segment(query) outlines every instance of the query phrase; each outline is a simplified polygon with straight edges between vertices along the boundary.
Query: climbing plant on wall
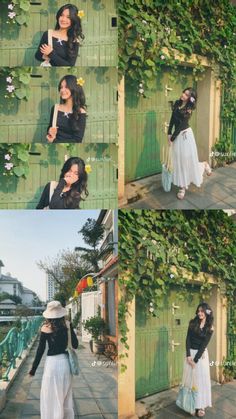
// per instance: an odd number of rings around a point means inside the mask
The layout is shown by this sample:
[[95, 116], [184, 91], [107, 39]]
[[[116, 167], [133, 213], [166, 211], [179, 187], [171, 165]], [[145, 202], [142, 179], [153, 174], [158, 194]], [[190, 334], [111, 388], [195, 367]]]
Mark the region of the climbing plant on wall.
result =
[[4, 176], [9, 177], [13, 176], [26, 178], [29, 173], [29, 151], [31, 146], [26, 144], [19, 144], [13, 143], [15, 144], [0, 144], [0, 176]]
[[25, 25], [27, 26], [29, 22], [30, 16], [30, 0], [10, 0], [12, 1], [6, 0], [2, 0], [3, 4], [4, 2], [4, 7], [7, 7], [8, 11], [7, 16], [8, 16], [7, 21], [8, 24], [12, 24]]
[[[164, 297], [173, 285], [178, 286], [180, 298], [185, 298], [191, 291], [190, 279], [194, 279], [197, 273], [213, 274], [222, 293], [232, 302], [236, 292], [236, 224], [223, 210], [207, 211], [164, 211], [138, 210], [134, 211], [122, 210], [119, 213], [119, 284], [121, 291], [121, 298], [119, 304], [119, 327], [121, 338], [121, 342], [128, 350], [126, 317], [128, 313], [128, 306], [135, 296], [139, 297], [151, 315], [157, 315], [163, 303]], [[203, 298], [210, 294], [211, 286], [206, 275], [202, 282], [200, 292]], [[120, 357], [126, 357], [125, 353]]]
[[5, 99], [9, 99], [16, 98], [20, 100], [25, 99], [23, 100], [28, 100], [30, 92], [30, 84], [32, 69], [31, 67], [12, 67], [14, 68], [6, 67], [0, 68], [1, 86], [2, 86], [1, 93], [4, 95]]
[[[170, 68], [172, 76], [177, 74], [180, 61], [176, 52], [180, 53], [188, 60], [194, 54], [206, 57], [211, 63], [216, 75], [222, 82], [225, 93], [221, 117], [223, 122], [236, 124], [235, 97], [233, 93], [236, 88], [236, 8], [227, 0], [172, 0], [168, 1], [156, 0], [120, 0], [118, 4], [120, 20], [119, 29], [119, 76], [125, 75], [130, 84], [134, 86], [138, 95], [146, 96], [149, 90], [154, 87], [157, 75], [164, 67]], [[204, 71], [199, 59], [192, 70], [196, 81]], [[220, 141], [227, 142], [225, 137]]]

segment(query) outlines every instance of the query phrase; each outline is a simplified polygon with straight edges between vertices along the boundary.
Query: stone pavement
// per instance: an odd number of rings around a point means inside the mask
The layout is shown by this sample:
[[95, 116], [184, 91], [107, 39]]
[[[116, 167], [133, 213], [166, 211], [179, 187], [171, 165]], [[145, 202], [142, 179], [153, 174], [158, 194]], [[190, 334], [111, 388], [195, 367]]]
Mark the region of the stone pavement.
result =
[[172, 185], [171, 192], [165, 193], [161, 185], [161, 174], [155, 175], [126, 184], [125, 197], [119, 205], [120, 208], [169, 209], [236, 209], [236, 162], [229, 165], [213, 170], [213, 171], [211, 176], [204, 176], [204, 182], [200, 188], [191, 185], [186, 194], [184, 200], [178, 200], [176, 196], [178, 188]]
[[[177, 395], [178, 387], [174, 388], [140, 400], [136, 403], [136, 410], [138, 418], [147, 419], [184, 419], [193, 417], [189, 414], [184, 412], [176, 406], [175, 402]], [[236, 419], [236, 380], [232, 381], [232, 382], [222, 385], [215, 383], [212, 386], [212, 408], [206, 409], [205, 419]]]
[[[113, 362], [101, 356], [99, 360], [90, 351], [88, 344], [84, 343], [79, 347], [78, 353], [80, 368], [80, 375], [77, 377], [73, 377], [73, 390], [75, 418], [88, 419], [117, 419], [117, 367]], [[40, 390], [46, 351], [33, 379], [28, 374], [37, 348], [38, 340], [37, 340], [14, 382], [9, 390], [7, 394], [7, 401], [5, 409], [0, 414], [0, 419], [40, 419]]]

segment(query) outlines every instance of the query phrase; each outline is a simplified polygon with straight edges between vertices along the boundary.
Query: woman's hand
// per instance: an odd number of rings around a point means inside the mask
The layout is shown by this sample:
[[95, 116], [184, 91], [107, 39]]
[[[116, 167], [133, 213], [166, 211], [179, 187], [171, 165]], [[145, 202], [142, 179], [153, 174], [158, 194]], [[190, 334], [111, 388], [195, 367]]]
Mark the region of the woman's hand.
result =
[[54, 49], [50, 46], [46, 44], [42, 44], [40, 48], [41, 53], [45, 56], [49, 56], [49, 55], [53, 50]]
[[190, 366], [191, 365], [192, 368], [195, 368], [195, 363], [190, 355], [188, 358], [187, 356], [187, 362]]
[[77, 181], [78, 181], [78, 175], [76, 175], [72, 173], [67, 173], [66, 175], [65, 173], [64, 179], [66, 182], [67, 186], [70, 186]]
[[172, 143], [171, 139], [172, 135], [168, 135], [168, 142], [170, 147], [172, 144]]
[[49, 142], [52, 143], [56, 138], [58, 127], [50, 127], [48, 131], [48, 133], [46, 137]]

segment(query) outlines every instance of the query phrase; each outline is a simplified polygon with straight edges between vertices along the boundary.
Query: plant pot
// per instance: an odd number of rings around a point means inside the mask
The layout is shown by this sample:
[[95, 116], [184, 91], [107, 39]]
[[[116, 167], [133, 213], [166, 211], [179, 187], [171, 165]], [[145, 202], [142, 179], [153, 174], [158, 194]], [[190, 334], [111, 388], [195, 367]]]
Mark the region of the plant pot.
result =
[[94, 341], [93, 344], [93, 352], [97, 354], [101, 354], [104, 353], [104, 345], [102, 341]]

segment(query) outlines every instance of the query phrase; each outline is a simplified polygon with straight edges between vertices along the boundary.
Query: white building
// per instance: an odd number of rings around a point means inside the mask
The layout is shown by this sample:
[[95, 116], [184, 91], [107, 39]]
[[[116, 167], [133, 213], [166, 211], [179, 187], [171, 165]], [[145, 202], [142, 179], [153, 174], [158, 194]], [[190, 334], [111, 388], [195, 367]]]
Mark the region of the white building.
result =
[[32, 306], [33, 301], [35, 296], [36, 296], [36, 293], [29, 289], [23, 286], [22, 282], [20, 281], [16, 278], [12, 277], [10, 273], [7, 273], [6, 275], [2, 273], [2, 267], [4, 267], [4, 265], [0, 259], [0, 294], [3, 293], [8, 293], [9, 295], [16, 296], [20, 297], [22, 300], [22, 304], [30, 306]]
[[57, 284], [55, 284], [55, 282], [48, 274], [46, 277], [46, 300], [49, 301], [53, 300], [55, 294], [58, 290]]

